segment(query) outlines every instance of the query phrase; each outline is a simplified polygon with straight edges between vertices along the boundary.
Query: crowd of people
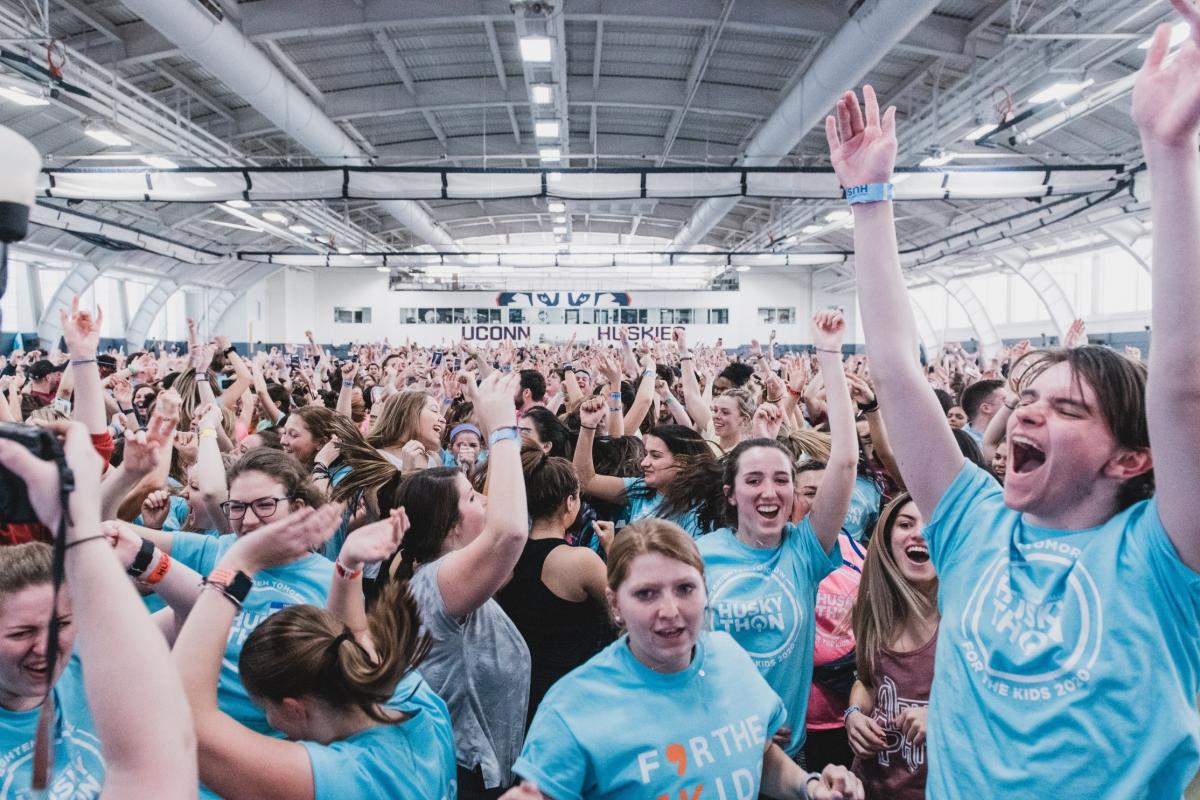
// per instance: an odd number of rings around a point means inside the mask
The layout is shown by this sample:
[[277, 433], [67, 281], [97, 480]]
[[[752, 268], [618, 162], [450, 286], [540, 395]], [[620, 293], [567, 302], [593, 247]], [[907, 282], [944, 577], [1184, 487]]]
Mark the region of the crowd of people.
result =
[[[851, 204], [866, 355], [853, 352], [840, 310], [816, 313], [809, 350], [781, 353], [753, 342], [748, 357], [689, 343], [680, 327], [669, 341], [433, 347], [365, 342], [339, 354], [315, 341], [249, 352], [191, 330], [186, 351], [99, 352], [101, 313], [75, 305], [62, 318], [64, 349], [10, 354], [0, 379], [0, 453], [6, 502], [0, 512], [0, 797], [239, 798], [551, 798], [750, 798], [1181, 797], [1200, 769], [1200, 494], [1200, 381], [1191, 319], [1200, 308], [1200, 12], [1192, 0], [1175, 0], [1193, 35], [1169, 56], [1167, 26], [1156, 32], [1134, 92], [1133, 110], [1153, 180], [1153, 359], [1086, 343], [1080, 322], [1061, 347], [1038, 349], [1019, 341], [986, 360], [954, 343], [919, 358], [889, 200]], [[844, 96], [826, 124], [832, 162], [843, 187], [888, 185], [897, 152], [895, 115], [867, 88]]]

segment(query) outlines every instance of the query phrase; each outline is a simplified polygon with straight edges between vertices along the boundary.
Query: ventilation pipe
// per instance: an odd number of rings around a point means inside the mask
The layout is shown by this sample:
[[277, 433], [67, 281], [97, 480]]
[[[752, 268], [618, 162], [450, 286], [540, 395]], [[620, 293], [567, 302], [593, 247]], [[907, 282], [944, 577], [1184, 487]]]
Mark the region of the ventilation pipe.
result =
[[[802, 137], [829, 114], [842, 93], [857, 86], [873, 67], [939, 5], [939, 0], [868, 0], [834, 35], [795, 86], [747, 146], [742, 164], [746, 166], [776, 166], [799, 143]], [[738, 202], [736, 197], [710, 199], [701, 203], [689, 221], [672, 242], [673, 249], [685, 249], [697, 245], [712, 228], [721, 221]]]
[[[358, 146], [227, 19], [220, 19], [191, 0], [123, 0], [125, 5], [180, 49], [182, 53], [195, 61], [247, 101], [250, 105], [324, 163], [337, 166], [366, 163], [367, 157]], [[458, 245], [417, 202], [406, 200], [383, 200], [378, 204], [410, 231], [415, 237], [440, 248], [458, 250]]]

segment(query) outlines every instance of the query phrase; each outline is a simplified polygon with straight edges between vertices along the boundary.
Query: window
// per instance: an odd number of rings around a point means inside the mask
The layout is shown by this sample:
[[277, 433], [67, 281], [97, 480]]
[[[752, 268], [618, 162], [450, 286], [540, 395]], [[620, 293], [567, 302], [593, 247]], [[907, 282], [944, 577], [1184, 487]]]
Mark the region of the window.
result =
[[794, 307], [780, 308], [764, 308], [760, 307], [758, 310], [759, 322], [766, 323], [791, 324], [795, 317], [795, 311]]
[[356, 324], [371, 323], [371, 307], [355, 308], [345, 308], [335, 307], [334, 323]]
[[508, 323], [513, 324], [520, 324], [524, 322], [524, 310], [520, 308], [508, 308]]
[[716, 325], [727, 325], [729, 321], [728, 316], [728, 309], [708, 309], [708, 323]]
[[659, 309], [659, 325], [673, 325], [676, 320], [675, 309]]
[[682, 325], [688, 325], [697, 323], [698, 316], [694, 309], [676, 309], [674, 323]]

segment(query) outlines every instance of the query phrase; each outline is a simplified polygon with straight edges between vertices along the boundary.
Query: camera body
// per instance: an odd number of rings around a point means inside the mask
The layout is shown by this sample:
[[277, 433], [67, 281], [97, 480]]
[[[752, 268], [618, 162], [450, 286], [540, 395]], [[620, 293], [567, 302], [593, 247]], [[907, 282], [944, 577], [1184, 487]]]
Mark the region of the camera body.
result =
[[[30, 502], [25, 482], [0, 464], [0, 524], [6, 525], [11, 523], [24, 524], [40, 521]], [[30, 426], [10, 423], [0, 423], [0, 438], [8, 439], [22, 445], [41, 460], [57, 460], [64, 465], [62, 447], [56, 438], [46, 430]]]

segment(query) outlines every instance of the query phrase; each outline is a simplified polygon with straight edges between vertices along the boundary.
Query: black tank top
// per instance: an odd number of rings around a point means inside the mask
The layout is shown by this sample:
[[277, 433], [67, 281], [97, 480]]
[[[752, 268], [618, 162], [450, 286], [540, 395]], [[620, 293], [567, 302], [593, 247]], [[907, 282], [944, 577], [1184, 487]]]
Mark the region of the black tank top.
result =
[[525, 638], [531, 657], [531, 682], [527, 726], [546, 691], [561, 677], [586, 661], [615, 637], [604, 609], [589, 597], [580, 602], [565, 600], [553, 593], [541, 580], [545, 560], [556, 547], [569, 545], [561, 539], [529, 539], [515, 568], [513, 579], [494, 597]]

